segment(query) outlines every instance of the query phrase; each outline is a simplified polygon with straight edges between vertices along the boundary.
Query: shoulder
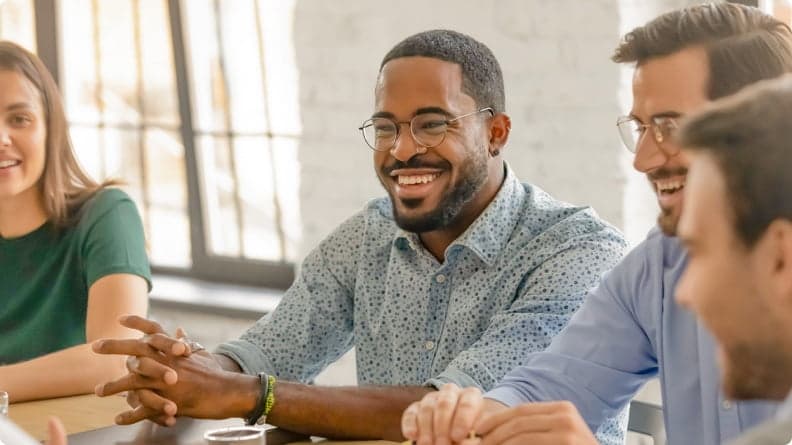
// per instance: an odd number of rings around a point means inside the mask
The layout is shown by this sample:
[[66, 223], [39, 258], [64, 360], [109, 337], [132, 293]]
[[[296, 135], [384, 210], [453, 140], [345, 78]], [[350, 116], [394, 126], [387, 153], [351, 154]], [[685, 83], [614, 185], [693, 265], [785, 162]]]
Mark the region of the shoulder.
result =
[[134, 203], [127, 193], [120, 189], [116, 188], [105, 188], [96, 192], [93, 196], [86, 200], [79, 210], [77, 216], [79, 225], [83, 226], [92, 224], [106, 214], [114, 210], [120, 210], [137, 214], [137, 209]]
[[641, 289], [661, 289], [669, 270], [681, 270], [686, 260], [686, 253], [677, 238], [663, 234], [658, 228], [654, 228], [648, 235], [646, 239], [629, 251], [622, 261], [604, 277], [603, 282], [616, 288], [628, 289], [629, 293], [642, 294]]
[[620, 231], [597, 215], [592, 208], [585, 206], [576, 206], [556, 199], [535, 185], [523, 184], [526, 194], [526, 198], [523, 203], [522, 215], [519, 222], [519, 230], [523, 233], [528, 233], [532, 235], [531, 239], [544, 244], [561, 248], [568, 247], [569, 243], [594, 242], [599, 242], [619, 251], [620, 256], [626, 247], [626, 243]]

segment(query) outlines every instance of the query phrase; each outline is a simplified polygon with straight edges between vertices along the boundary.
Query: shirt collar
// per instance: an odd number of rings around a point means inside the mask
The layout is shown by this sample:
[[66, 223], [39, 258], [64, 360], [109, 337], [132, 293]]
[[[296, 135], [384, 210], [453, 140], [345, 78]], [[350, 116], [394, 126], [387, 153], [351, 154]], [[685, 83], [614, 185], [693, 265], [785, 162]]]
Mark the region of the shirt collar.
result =
[[[496, 259], [505, 246], [522, 214], [522, 208], [526, 193], [525, 189], [509, 166], [505, 165], [505, 178], [498, 192], [482, 213], [446, 250], [446, 259], [454, 246], [461, 246], [467, 248], [480, 258], [488, 267], [493, 265]], [[416, 251], [424, 249], [422, 244], [417, 234], [398, 228], [395, 235], [394, 244], [400, 247], [408, 247]]]

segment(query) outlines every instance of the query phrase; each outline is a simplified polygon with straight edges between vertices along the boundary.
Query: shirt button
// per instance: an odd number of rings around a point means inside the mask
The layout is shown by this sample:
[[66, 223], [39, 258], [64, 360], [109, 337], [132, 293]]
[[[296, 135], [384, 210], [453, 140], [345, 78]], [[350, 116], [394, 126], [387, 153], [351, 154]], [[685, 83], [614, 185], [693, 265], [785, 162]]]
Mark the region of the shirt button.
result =
[[435, 345], [436, 344], [432, 341], [428, 341], [425, 343], [425, 347], [427, 350], [431, 350], [434, 349]]
[[725, 400], [722, 402], [722, 406], [724, 410], [728, 410], [732, 408], [732, 404], [729, 400]]
[[441, 284], [445, 282], [446, 278], [447, 277], [443, 274], [438, 274], [435, 278], [436, 282]]

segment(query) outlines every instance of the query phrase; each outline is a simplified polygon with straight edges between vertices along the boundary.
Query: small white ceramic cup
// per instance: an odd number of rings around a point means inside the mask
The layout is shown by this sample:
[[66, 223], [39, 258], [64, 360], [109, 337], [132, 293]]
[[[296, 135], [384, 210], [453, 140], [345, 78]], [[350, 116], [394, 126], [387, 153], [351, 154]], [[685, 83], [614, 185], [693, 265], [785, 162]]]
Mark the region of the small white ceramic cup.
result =
[[210, 445], [264, 445], [264, 439], [265, 431], [261, 429], [250, 426], [241, 426], [239, 427], [231, 427], [212, 430], [205, 432], [204, 438]]

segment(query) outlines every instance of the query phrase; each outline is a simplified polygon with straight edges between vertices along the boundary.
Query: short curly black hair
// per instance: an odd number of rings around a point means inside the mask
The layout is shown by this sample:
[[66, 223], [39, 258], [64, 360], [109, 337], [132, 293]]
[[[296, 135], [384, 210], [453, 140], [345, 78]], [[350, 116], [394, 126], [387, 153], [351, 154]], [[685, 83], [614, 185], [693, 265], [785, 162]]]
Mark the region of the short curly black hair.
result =
[[505, 100], [503, 76], [499, 63], [490, 49], [484, 44], [465, 34], [450, 30], [437, 29], [422, 32], [408, 37], [397, 44], [385, 55], [380, 66], [380, 72], [386, 63], [397, 58], [410, 57], [429, 57], [457, 64], [461, 67], [462, 75], [462, 91], [472, 97], [479, 108], [491, 107], [495, 113], [505, 111]]

